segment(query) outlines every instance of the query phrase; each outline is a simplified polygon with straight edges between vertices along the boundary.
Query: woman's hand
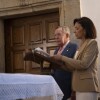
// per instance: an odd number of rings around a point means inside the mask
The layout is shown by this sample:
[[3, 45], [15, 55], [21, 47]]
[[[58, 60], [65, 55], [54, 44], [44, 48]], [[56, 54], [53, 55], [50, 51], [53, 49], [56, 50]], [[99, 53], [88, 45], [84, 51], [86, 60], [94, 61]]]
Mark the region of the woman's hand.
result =
[[60, 61], [61, 59], [61, 55], [57, 55], [59, 54], [52, 56], [51, 57], [52, 59]]

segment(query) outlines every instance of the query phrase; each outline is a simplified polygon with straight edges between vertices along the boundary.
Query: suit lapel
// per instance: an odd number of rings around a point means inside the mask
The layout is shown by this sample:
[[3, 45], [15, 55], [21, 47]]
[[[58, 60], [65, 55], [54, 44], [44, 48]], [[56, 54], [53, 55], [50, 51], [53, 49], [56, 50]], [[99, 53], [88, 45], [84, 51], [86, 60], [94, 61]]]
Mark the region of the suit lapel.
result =
[[[70, 44], [72, 43], [69, 42], [62, 52], [61, 55], [63, 55], [70, 50]], [[57, 48], [56, 49], [54, 53], [54, 54], [58, 54], [57, 53], [59, 49], [59, 47]], [[65, 51], [66, 51], [66, 52], [65, 53]]]
[[59, 50], [59, 47], [57, 47], [54, 53], [55, 54], [57, 54]]
[[[62, 55], [70, 50], [70, 42], [69, 42], [62, 52], [61, 55]], [[66, 51], [66, 52], [65, 53], [65, 51]]]
[[87, 39], [79, 49], [78, 51], [79, 51], [77, 55], [76, 59], [81, 55], [79, 54], [83, 54], [82, 53], [85, 49], [90, 40], [91, 39]]

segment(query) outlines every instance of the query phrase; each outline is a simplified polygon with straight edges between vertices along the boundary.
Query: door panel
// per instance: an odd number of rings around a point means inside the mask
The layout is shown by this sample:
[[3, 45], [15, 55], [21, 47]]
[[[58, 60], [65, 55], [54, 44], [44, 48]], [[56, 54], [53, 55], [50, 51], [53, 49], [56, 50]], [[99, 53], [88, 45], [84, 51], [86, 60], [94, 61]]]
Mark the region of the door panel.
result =
[[[53, 52], [57, 44], [56, 43], [54, 39], [54, 31], [57, 27], [59, 24], [59, 16], [58, 12], [52, 12], [54, 13], [40, 15], [36, 15], [31, 17], [19, 18], [17, 19], [5, 20], [5, 50], [6, 72], [10, 72], [14, 73], [16, 72], [27, 73], [42, 74], [40, 64], [37, 64], [33, 62], [29, 61], [24, 61], [23, 58], [27, 49], [33, 49], [37, 47], [39, 47], [43, 49], [45, 51], [51, 54], [53, 54]], [[45, 74], [48, 70], [48, 68], [49, 64], [46, 62], [44, 62], [44, 69], [47, 69], [43, 71]]]
[[47, 42], [51, 42], [54, 41], [54, 32], [58, 25], [58, 19], [48, 19], [47, 21], [46, 19], [45, 26], [46, 30], [45, 28], [46, 31], [46, 36]]
[[36, 23], [32, 23], [28, 25], [29, 37], [29, 43], [32, 44], [42, 43], [42, 23], [40, 22]]
[[12, 46], [14, 46], [21, 45], [19, 46], [24, 45], [24, 29], [25, 29], [24, 25], [22, 26], [13, 26], [11, 29], [11, 40]]
[[23, 59], [23, 51], [17, 50], [19, 51], [16, 51], [12, 52], [12, 61], [11, 59], [13, 66], [12, 64], [13, 68], [13, 71], [16, 72], [21, 72], [25, 71], [25, 65]]

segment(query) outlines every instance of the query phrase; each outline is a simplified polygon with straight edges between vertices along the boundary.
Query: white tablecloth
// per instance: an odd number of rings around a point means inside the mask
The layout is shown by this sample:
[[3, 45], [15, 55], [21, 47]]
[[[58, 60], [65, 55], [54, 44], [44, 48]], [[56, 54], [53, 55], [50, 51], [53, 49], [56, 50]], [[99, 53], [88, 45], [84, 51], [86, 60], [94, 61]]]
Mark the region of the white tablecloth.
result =
[[61, 100], [63, 96], [63, 94], [59, 87], [55, 81], [52, 76], [48, 75], [41, 75], [25, 74], [11, 74], [1, 73], [0, 76], [0, 100], [10, 100], [21, 99], [25, 99], [33, 97], [42, 97], [40, 98], [47, 96], [47, 97], [52, 96], [53, 99], [51, 100]]

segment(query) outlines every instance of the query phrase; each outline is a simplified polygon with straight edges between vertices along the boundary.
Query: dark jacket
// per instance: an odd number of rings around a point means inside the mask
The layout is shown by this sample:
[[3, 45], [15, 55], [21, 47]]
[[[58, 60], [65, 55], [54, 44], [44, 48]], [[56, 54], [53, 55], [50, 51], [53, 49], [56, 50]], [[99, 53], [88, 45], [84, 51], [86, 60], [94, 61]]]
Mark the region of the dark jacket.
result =
[[[71, 87], [72, 73], [68, 71], [66, 71], [62, 69], [54, 69], [53, 74], [53, 76], [56, 81], [64, 94], [63, 100], [67, 100], [71, 95]], [[65, 48], [64, 49], [62, 53], [60, 54], [71, 58], [73, 58], [75, 53], [77, 49], [77, 45], [73, 43], [69, 42]], [[60, 49], [58, 48], [57, 47], [54, 53], [55, 54], [57, 54], [58, 50]]]

